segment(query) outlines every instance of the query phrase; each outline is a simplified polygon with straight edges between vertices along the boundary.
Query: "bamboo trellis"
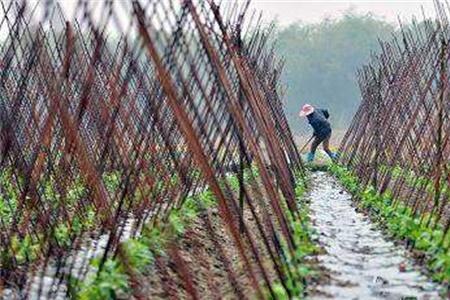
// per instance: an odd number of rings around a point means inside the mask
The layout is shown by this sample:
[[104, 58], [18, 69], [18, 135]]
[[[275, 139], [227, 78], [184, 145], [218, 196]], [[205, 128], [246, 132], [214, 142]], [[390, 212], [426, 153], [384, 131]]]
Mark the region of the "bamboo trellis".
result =
[[[415, 21], [410, 25], [401, 27], [401, 32], [389, 42], [381, 42], [381, 53], [373, 57], [372, 62], [360, 69], [358, 75], [362, 98], [362, 102], [340, 147], [342, 155], [341, 162], [348, 166], [361, 180], [363, 185], [373, 185], [379, 193], [390, 193], [395, 201], [391, 204], [395, 206], [402, 204], [411, 209], [411, 215], [421, 218], [421, 224], [433, 229], [442, 230], [441, 241], [448, 239], [450, 224], [450, 140], [450, 117], [449, 82], [450, 48], [449, 43], [450, 33], [448, 20], [449, 10], [442, 2], [436, 1], [437, 19], [419, 22]], [[443, 246], [447, 249], [450, 245], [444, 242]]]
[[[303, 176], [303, 168], [289, 129], [278, 93], [282, 62], [276, 58], [270, 41], [271, 29], [262, 29], [259, 19], [247, 16], [248, 3], [218, 6], [214, 1], [169, 1], [78, 1], [71, 19], [56, 1], [35, 2], [19, 1], [2, 2], [3, 16], [0, 21], [0, 31], [6, 34], [1, 46], [0, 111], [1, 184], [0, 189], [0, 294], [6, 298], [61, 298], [73, 295], [73, 278], [82, 283], [92, 271], [92, 260], [100, 260], [94, 271], [100, 274], [110, 258], [118, 260], [127, 268], [122, 244], [128, 240], [141, 237], [143, 232], [166, 222], [173, 211], [181, 210], [187, 199], [209, 189], [216, 200], [216, 217], [207, 208], [200, 215], [204, 242], [213, 244], [226, 278], [222, 284], [230, 287], [229, 297], [263, 297], [266, 292], [273, 295], [273, 281], [284, 283], [297, 270], [285, 261], [296, 249], [288, 214], [298, 219], [295, 176]], [[206, 292], [201, 279], [214, 277], [208, 253], [199, 246], [189, 260], [180, 243], [172, 240], [167, 250], [168, 257], [157, 257], [151, 272], [162, 278], [169, 274], [164, 264], [173, 264], [176, 276], [164, 279], [162, 297], [210, 298], [223, 296], [222, 289], [210, 285]], [[149, 278], [125, 269], [132, 287], [129, 293], [136, 298], [145, 298]], [[231, 182], [235, 173], [239, 179], [238, 191], [233, 190]], [[197, 265], [202, 265], [207, 275], [194, 273]], [[238, 256], [230, 258], [226, 254], [232, 247]], [[230, 244], [219, 243], [225, 238]]]

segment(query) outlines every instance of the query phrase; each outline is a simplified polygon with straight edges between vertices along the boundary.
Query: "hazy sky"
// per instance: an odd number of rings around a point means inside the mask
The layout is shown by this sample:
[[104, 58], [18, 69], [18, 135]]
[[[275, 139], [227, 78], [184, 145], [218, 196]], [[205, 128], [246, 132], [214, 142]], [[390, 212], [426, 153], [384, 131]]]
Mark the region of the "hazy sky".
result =
[[352, 7], [356, 13], [366, 13], [371, 12], [378, 16], [382, 17], [389, 22], [396, 23], [399, 17], [404, 21], [408, 21], [415, 15], [421, 18], [422, 14], [422, 6], [426, 16], [434, 16], [434, 5], [432, 0], [413, 1], [391, 0], [374, 0], [370, 1], [366, 0], [356, 1], [330, 0], [326, 1], [298, 0], [254, 0], [250, 7], [263, 11], [264, 20], [270, 20], [277, 18], [282, 25], [286, 25], [299, 20], [308, 23], [317, 22], [326, 17], [335, 18], [341, 16], [343, 12]]
[[[331, 0], [252, 0], [251, 5], [251, 9], [262, 11], [264, 20], [268, 22], [277, 19], [282, 26], [298, 21], [309, 23], [319, 22], [326, 17], [335, 18], [339, 18], [347, 9], [353, 9], [355, 12], [365, 14], [370, 12], [394, 24], [398, 24], [398, 16], [405, 22], [410, 21], [413, 15], [422, 18], [422, 7], [426, 16], [434, 16], [434, 5], [433, 0], [425, 0], [419, 1], [415, 0], [365, 0], [355, 1]], [[74, 15], [74, 9], [79, 0], [58, 0], [65, 12], [65, 15], [70, 18]], [[90, 6], [98, 9], [94, 12], [94, 18], [104, 16], [100, 4], [104, 1], [93, 0], [89, 0]], [[5, 22], [0, 28], [0, 39], [5, 39], [8, 30]], [[130, 24], [127, 20], [125, 12], [118, 17], [124, 27]], [[47, 0], [27, 0], [31, 8], [39, 3], [43, 4]], [[117, 7], [122, 7], [119, 1], [131, 1], [129, 0], [114, 0]], [[222, 0], [228, 2], [243, 1], [245, 0]], [[38, 12], [35, 16], [42, 16]], [[42, 4], [37, 10], [43, 8]], [[193, 0], [196, 1], [205, 1], [203, 0]]]
[[[283, 26], [299, 20], [307, 23], [318, 22], [326, 17], [335, 18], [341, 16], [344, 12], [350, 8], [359, 13], [366, 13], [371, 12], [393, 23], [397, 23], [398, 15], [404, 21], [410, 20], [413, 15], [420, 17], [422, 14], [422, 6], [427, 16], [434, 16], [434, 7], [433, 0], [424, 0], [420, 1], [414, 0], [364, 0], [354, 1], [332, 0], [251, 0], [251, 8], [262, 11], [265, 20], [271, 21], [276, 17]], [[66, 11], [72, 13], [75, 5], [79, 0], [59, 0]], [[95, 7], [102, 1], [94, 0], [89, 0], [91, 6]], [[46, 0], [27, 0], [31, 3], [44, 3]], [[221, 0], [227, 2], [243, 2], [247, 0]], [[116, 2], [131, 0], [114, 0]], [[203, 0], [193, 0], [196, 1], [205, 1]], [[175, 2], [183, 0], [175, 0]]]

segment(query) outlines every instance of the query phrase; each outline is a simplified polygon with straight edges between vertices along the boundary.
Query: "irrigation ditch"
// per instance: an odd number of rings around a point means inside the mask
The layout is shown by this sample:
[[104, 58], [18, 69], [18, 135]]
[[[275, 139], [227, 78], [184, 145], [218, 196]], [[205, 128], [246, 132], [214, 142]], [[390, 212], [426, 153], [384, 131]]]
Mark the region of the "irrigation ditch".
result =
[[[322, 167], [311, 174], [310, 189], [305, 196], [307, 204], [311, 213], [311, 237], [321, 250], [314, 256], [314, 268], [318, 273], [315, 280], [309, 285], [307, 299], [444, 299], [448, 297], [448, 287], [445, 283], [441, 284], [433, 280], [433, 273], [427, 270], [423, 260], [418, 259], [418, 253], [407, 247], [408, 242], [397, 238], [376, 215], [372, 210], [361, 202], [357, 195], [352, 195], [341, 182], [342, 178], [334, 175], [327, 167]], [[333, 166], [334, 171], [340, 167]]]

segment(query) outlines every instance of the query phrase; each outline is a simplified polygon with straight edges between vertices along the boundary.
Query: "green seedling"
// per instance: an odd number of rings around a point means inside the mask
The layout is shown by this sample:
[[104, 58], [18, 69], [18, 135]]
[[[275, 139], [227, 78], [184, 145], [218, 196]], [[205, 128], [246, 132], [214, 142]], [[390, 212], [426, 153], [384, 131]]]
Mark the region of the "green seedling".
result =
[[[414, 215], [411, 208], [401, 204], [394, 206], [391, 204], [394, 202], [389, 191], [381, 195], [371, 186], [362, 191], [358, 183], [358, 179], [348, 170], [342, 166], [334, 165], [330, 169], [333, 174], [339, 179], [347, 189], [357, 196], [362, 206], [366, 208], [375, 218], [379, 222], [386, 227], [386, 228], [395, 238], [408, 241], [413, 247], [426, 255], [428, 268], [432, 274], [433, 278], [441, 282], [450, 282], [450, 254], [448, 250], [449, 244], [448, 237], [444, 237], [444, 232], [440, 225], [432, 228], [425, 226], [429, 223], [422, 220]], [[430, 184], [429, 179], [419, 178], [419, 182], [426, 185]], [[429, 214], [424, 219], [435, 219], [435, 217]]]

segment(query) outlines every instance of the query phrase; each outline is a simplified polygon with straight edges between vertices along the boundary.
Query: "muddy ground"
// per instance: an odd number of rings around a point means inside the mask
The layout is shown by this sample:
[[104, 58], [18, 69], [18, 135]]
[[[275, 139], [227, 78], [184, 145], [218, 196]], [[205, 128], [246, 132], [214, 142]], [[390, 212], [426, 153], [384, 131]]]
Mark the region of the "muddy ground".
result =
[[319, 265], [326, 270], [327, 275], [322, 282], [311, 288], [310, 299], [445, 299], [440, 294], [444, 289], [432, 282], [422, 271], [420, 266], [416, 264], [404, 247], [398, 245], [386, 238], [382, 230], [372, 223], [369, 217], [357, 211], [351, 197], [336, 180], [326, 173], [322, 172], [315, 172], [312, 176], [311, 189], [307, 196], [309, 200], [313, 223], [313, 227], [316, 231], [318, 241], [325, 251], [318, 257]]

